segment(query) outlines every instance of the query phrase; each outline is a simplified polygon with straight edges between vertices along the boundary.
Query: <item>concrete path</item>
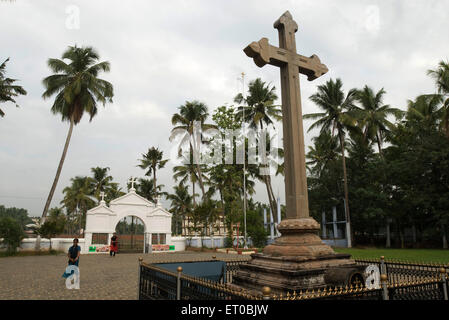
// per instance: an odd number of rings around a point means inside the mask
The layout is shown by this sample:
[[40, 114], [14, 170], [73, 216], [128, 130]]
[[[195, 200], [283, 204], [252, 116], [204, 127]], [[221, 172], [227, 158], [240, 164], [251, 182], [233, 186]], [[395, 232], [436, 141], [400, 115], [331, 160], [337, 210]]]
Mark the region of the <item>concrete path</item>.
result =
[[249, 256], [220, 253], [208, 253], [181, 252], [177, 253], [129, 254], [119, 254], [114, 258], [106, 254], [92, 255], [82, 255], [80, 259], [80, 290], [70, 290], [65, 287], [65, 280], [62, 275], [67, 264], [67, 257], [63, 255], [51, 256], [9, 257], [0, 258], [0, 300], [32, 299], [53, 300], [67, 299], [80, 300], [85, 299], [94, 300], [130, 300], [137, 299], [138, 275], [138, 258], [142, 257], [144, 261], [150, 263], [158, 261], [183, 261], [210, 260], [214, 255], [221, 260], [249, 259]]

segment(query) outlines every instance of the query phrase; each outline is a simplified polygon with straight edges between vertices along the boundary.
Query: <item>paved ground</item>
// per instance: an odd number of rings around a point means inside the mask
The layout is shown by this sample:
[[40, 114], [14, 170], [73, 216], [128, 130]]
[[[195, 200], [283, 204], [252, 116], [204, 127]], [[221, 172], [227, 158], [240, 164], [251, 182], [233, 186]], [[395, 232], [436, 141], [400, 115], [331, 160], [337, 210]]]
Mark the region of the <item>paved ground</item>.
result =
[[90, 299], [108, 300], [113, 299], [122, 300], [137, 299], [138, 269], [138, 257], [142, 257], [144, 262], [167, 261], [183, 261], [206, 260], [211, 259], [214, 255], [221, 260], [248, 259], [248, 257], [233, 254], [217, 253], [206, 253], [181, 252], [175, 253], [133, 254], [120, 254], [111, 258], [108, 254], [90, 255], [82, 255], [80, 259], [80, 290], [70, 290], [65, 287], [65, 280], [62, 275], [67, 264], [67, 259], [66, 255], [48, 256], [9, 257], [0, 258], [0, 300], [22, 299], [26, 300], [33, 299], [73, 299], [77, 300], [84, 299]]

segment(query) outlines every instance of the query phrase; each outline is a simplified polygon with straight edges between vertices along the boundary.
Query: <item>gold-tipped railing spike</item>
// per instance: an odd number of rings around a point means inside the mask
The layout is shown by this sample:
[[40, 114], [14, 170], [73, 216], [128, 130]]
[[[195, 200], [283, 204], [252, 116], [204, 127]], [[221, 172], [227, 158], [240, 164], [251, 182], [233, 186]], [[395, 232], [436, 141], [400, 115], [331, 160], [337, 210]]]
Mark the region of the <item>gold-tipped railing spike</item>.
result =
[[446, 269], [443, 267], [442, 266], [439, 270], [439, 274], [440, 272], [439, 277], [440, 279], [444, 279], [446, 275]]
[[311, 298], [314, 298], [315, 294], [315, 292], [314, 288], [312, 288], [309, 294], [310, 299]]
[[325, 297], [326, 295], [326, 291], [327, 293], [326, 288], [325, 286], [324, 288], [322, 288], [320, 289], [320, 293], [319, 297]]

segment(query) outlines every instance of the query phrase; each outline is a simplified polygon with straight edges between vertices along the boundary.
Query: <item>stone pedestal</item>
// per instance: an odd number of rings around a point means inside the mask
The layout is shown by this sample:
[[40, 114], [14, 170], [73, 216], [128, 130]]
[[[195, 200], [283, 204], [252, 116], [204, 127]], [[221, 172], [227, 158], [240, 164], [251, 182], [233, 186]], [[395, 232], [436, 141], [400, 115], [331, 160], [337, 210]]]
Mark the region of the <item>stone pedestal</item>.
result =
[[321, 226], [312, 218], [301, 218], [299, 219], [288, 219], [281, 222], [278, 228], [282, 236], [276, 239], [275, 243], [267, 246], [262, 253], [253, 254], [251, 260], [247, 263], [242, 265], [239, 271], [233, 278], [233, 284], [250, 289], [261, 291], [264, 286], [270, 287], [274, 293], [322, 288], [328, 285], [346, 285], [354, 275], [360, 277], [360, 269], [351, 258], [349, 254], [336, 254], [331, 247], [323, 243], [318, 235]]

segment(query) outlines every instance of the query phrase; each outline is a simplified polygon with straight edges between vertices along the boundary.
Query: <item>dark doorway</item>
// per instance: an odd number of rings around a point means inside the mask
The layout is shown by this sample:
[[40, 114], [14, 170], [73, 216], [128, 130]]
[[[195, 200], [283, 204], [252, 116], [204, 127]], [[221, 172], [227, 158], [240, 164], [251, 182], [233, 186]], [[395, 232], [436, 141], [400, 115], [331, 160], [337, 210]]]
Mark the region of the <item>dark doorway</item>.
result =
[[145, 228], [144, 224], [142, 220], [135, 216], [127, 216], [119, 221], [117, 225], [115, 230], [118, 237], [118, 253], [143, 253], [144, 245], [144, 236]]

